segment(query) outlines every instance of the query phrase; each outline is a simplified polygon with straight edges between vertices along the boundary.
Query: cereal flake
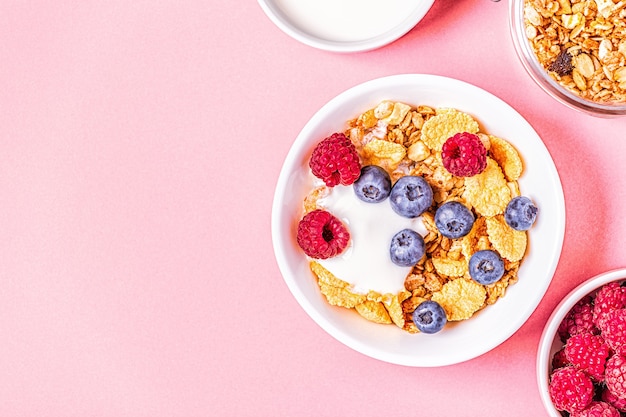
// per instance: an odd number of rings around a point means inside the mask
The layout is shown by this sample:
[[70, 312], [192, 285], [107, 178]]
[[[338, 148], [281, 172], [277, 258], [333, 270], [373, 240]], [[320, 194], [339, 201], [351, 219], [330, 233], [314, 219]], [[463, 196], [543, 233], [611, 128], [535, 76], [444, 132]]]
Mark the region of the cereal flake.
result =
[[525, 253], [527, 245], [527, 235], [525, 231], [518, 231], [513, 229], [507, 225], [502, 215], [497, 216], [486, 219], [487, 231], [489, 238], [495, 249], [499, 252], [501, 256], [513, 262], [521, 260]]
[[485, 288], [481, 285], [471, 280], [464, 278], [458, 278], [451, 281], [447, 282], [439, 292], [435, 292], [432, 296], [432, 300], [440, 304], [446, 312], [448, 320], [453, 321], [457, 321], [464, 320], [469, 318], [484, 305], [486, 294]]
[[438, 109], [436, 115], [425, 122], [422, 128], [422, 141], [431, 149], [437, 151], [441, 151], [442, 146], [445, 141], [452, 136], [458, 133], [467, 132], [475, 134], [479, 131], [479, 126], [477, 121], [472, 118], [469, 114], [453, 109]]
[[469, 204], [473, 206], [477, 212], [484, 216], [492, 216], [503, 213], [505, 208], [511, 198], [511, 193], [503, 174], [498, 164], [492, 159], [488, 157], [486, 169], [481, 173], [465, 179], [465, 189], [463, 196]]

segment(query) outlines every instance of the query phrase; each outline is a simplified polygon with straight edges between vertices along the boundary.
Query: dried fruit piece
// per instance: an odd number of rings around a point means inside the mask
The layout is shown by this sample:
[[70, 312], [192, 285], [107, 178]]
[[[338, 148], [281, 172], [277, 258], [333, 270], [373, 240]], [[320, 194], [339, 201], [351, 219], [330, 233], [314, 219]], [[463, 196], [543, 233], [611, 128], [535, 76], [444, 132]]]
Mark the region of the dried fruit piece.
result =
[[468, 319], [483, 306], [486, 296], [486, 291], [483, 286], [473, 281], [463, 278], [457, 278], [444, 284], [440, 291], [433, 293], [432, 300], [440, 304], [446, 310], [448, 321], [456, 321]]
[[574, 67], [572, 61], [572, 55], [566, 50], [568, 49], [563, 49], [556, 58], [553, 62], [548, 68], [549, 71], [557, 72], [556, 73], [561, 76], [564, 76], [571, 73]]

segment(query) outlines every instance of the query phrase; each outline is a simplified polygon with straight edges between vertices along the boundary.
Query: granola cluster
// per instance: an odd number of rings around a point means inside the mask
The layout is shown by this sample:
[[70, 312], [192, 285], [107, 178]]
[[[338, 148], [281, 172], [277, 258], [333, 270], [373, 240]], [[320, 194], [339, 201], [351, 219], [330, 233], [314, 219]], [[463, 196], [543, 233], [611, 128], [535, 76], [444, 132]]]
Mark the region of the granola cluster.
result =
[[[517, 282], [519, 266], [525, 254], [527, 245], [527, 232], [513, 229], [506, 224], [503, 215], [509, 201], [520, 194], [518, 180], [523, 170], [522, 159], [514, 147], [504, 139], [482, 132], [479, 123], [470, 115], [454, 109], [413, 106], [401, 102], [383, 101], [376, 107], [366, 111], [349, 122], [345, 134], [355, 146], [364, 165], [379, 165], [388, 172], [393, 182], [406, 175], [421, 175], [433, 189], [433, 205], [421, 216], [428, 234], [424, 236], [425, 254], [406, 277], [403, 290], [396, 294], [380, 294], [374, 291], [364, 294], [353, 292], [350, 284], [335, 276], [316, 261], [312, 260], [310, 266], [327, 301], [331, 304], [355, 309], [361, 316], [378, 323], [393, 323], [407, 332], [414, 333], [419, 332], [411, 318], [413, 312], [423, 301], [431, 299], [443, 306], [449, 321], [465, 320], [505, 295], [508, 286]], [[457, 177], [448, 172], [442, 164], [441, 149], [446, 139], [460, 132], [476, 133], [487, 150], [487, 166], [484, 171], [471, 177]], [[449, 201], [459, 201], [472, 210], [476, 219], [470, 233], [461, 238], [451, 239], [443, 236], [436, 227], [434, 217], [438, 206]], [[487, 249], [497, 251], [504, 261], [504, 276], [494, 284], [482, 285], [471, 279], [468, 270], [469, 259], [475, 252]], [[304, 200], [304, 211], [309, 212], [318, 208], [317, 201], [330, 192], [324, 185], [311, 190]]]
[[524, 7], [524, 19], [526, 36], [539, 62], [558, 83], [573, 93], [587, 100], [605, 104], [626, 103], [626, 0], [615, 2], [611, 0], [526, 0]]

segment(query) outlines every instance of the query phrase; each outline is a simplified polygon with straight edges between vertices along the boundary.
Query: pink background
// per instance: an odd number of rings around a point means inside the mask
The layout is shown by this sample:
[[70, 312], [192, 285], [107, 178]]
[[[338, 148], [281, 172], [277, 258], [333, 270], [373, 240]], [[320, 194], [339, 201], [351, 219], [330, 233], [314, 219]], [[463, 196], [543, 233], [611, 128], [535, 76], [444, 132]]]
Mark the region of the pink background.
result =
[[[524, 72], [514, 52], [508, 29], [508, 3], [483, 0], [438, 0], [422, 22], [400, 40], [373, 52], [345, 55], [319, 51], [296, 42], [273, 25], [254, 1], [21, 1], [5, 0], [0, 5], [0, 413], [5, 416], [134, 416], [405, 415], [544, 416], [535, 380], [535, 353], [544, 322], [560, 299], [581, 281], [606, 270], [626, 266], [624, 202], [626, 198], [626, 119], [599, 119], [572, 111], [547, 96]], [[344, 346], [322, 331], [299, 307], [280, 276], [271, 248], [270, 215], [274, 184], [290, 144], [311, 115], [336, 94], [365, 80], [400, 73], [431, 73], [457, 78], [477, 85], [507, 101], [526, 118], [544, 140], [560, 172], [566, 199], [567, 225], [562, 258], [546, 297], [526, 324], [501, 346], [474, 360], [443, 368], [405, 368], [370, 359]]]

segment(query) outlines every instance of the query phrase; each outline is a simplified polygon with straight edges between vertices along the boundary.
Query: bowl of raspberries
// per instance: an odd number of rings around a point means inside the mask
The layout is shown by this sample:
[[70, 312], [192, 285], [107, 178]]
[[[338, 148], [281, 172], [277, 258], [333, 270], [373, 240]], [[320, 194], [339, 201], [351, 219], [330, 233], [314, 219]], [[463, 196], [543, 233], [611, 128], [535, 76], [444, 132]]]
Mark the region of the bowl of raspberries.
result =
[[592, 417], [619, 417], [626, 414], [626, 269], [618, 269], [598, 275], [580, 284], [563, 299], [551, 315], [541, 337], [538, 354], [537, 367], [538, 383], [544, 405], [551, 416]]

